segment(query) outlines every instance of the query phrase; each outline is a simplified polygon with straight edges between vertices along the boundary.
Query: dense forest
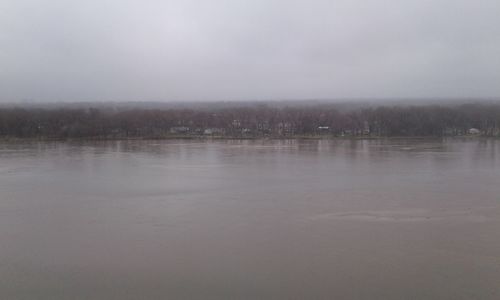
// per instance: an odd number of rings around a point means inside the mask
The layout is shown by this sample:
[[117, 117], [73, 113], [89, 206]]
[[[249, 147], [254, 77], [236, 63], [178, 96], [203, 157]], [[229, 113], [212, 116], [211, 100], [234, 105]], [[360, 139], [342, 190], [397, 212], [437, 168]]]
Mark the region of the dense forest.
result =
[[321, 104], [305, 106], [278, 107], [260, 103], [246, 106], [230, 107], [220, 107], [156, 109], [137, 108], [129, 109], [93, 108], [0, 108], [0, 137], [7, 138], [131, 138], [158, 138], [200, 136], [233, 137], [253, 137], [362, 136], [370, 137], [391, 136], [458, 136], [467, 135], [500, 136], [500, 104], [423, 105], [419, 106], [381, 106], [347, 109], [340, 109], [334, 104]]

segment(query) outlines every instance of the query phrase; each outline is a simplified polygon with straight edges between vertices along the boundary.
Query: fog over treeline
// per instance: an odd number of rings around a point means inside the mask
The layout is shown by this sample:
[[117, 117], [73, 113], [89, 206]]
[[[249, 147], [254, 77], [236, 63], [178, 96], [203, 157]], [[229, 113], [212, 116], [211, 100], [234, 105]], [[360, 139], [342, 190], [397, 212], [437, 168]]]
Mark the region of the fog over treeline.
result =
[[100, 139], [202, 137], [253, 138], [324, 137], [445, 136], [479, 135], [490, 136], [500, 136], [500, 102], [490, 102], [405, 105], [365, 103], [334, 103], [317, 101], [319, 102], [255, 102], [235, 103], [173, 104], [169, 107], [165, 104], [142, 104], [132, 103], [110, 104], [98, 106], [73, 104], [69, 106], [23, 106], [13, 107], [5, 106], [0, 109], [0, 136], [4, 138], [53, 138], [57, 139], [72, 138], [96, 138]]

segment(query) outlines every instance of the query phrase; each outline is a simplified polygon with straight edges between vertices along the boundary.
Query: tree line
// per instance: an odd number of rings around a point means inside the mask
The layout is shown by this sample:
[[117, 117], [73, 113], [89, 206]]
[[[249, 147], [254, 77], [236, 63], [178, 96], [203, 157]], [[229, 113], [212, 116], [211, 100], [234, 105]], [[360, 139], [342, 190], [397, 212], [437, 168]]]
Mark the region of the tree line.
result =
[[358, 108], [347, 110], [340, 109], [334, 104], [326, 104], [297, 107], [273, 107], [264, 103], [242, 107], [190, 109], [143, 109], [139, 108], [119, 110], [100, 108], [0, 108], [0, 137], [7, 138], [157, 138], [189, 136], [262, 137], [336, 136], [457, 136], [471, 134], [490, 136], [500, 136], [500, 104], [468, 104], [444, 106], [438, 105], [404, 106], [385, 106]]

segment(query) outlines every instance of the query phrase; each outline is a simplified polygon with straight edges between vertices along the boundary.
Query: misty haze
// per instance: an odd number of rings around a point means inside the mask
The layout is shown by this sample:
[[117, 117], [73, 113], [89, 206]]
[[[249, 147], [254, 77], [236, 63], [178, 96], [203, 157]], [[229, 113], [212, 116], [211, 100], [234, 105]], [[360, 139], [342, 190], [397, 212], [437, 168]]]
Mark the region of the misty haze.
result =
[[434, 1], [212, 0], [120, 0], [0, 0], [0, 300], [37, 299], [355, 299], [500, 299], [500, 32], [500, 1]]

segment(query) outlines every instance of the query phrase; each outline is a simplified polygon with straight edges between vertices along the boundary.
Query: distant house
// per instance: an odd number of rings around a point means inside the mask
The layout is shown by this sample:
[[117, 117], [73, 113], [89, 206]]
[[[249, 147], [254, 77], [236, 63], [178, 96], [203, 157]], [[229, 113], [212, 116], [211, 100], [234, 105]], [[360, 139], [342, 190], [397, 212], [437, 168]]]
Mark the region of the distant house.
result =
[[235, 128], [240, 128], [241, 126], [241, 121], [237, 119], [234, 119], [232, 122], [232, 126]]
[[354, 134], [353, 130], [347, 129], [345, 130], [343, 130], [341, 134], [341, 136], [350, 136]]
[[265, 132], [270, 130], [270, 127], [268, 122], [266, 121], [262, 121], [264, 122], [257, 122], [257, 126], [256, 126], [258, 131], [260, 131]]
[[207, 129], [205, 129], [204, 132], [205, 135], [210, 135], [214, 134], [214, 133], [213, 129], [209, 128]]
[[368, 122], [369, 121], [364, 121], [363, 128], [363, 134], [365, 135], [369, 135], [370, 133], [370, 126]]
[[318, 126], [318, 128], [317, 129], [320, 134], [325, 134], [329, 132], [330, 131], [330, 127], [328, 126]]
[[282, 135], [293, 134], [295, 130], [293, 129], [295, 129], [292, 123], [288, 122], [281, 122], [277, 124], [277, 128], [278, 134]]
[[470, 128], [468, 131], [468, 133], [472, 135], [476, 135], [480, 134], [480, 130], [476, 128]]
[[205, 129], [203, 133], [206, 135], [217, 135], [224, 134], [224, 129], [222, 128], [209, 128]]
[[190, 128], [185, 126], [179, 126], [177, 127], [171, 127], [170, 129], [170, 133], [177, 134], [184, 134], [189, 132]]

